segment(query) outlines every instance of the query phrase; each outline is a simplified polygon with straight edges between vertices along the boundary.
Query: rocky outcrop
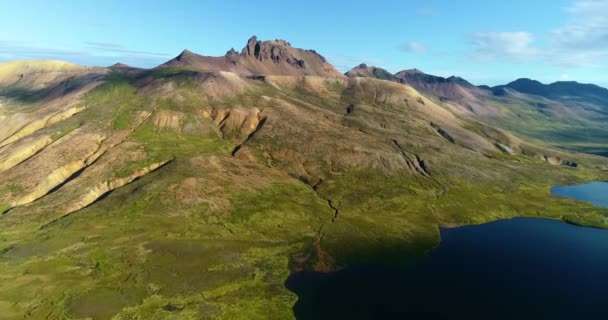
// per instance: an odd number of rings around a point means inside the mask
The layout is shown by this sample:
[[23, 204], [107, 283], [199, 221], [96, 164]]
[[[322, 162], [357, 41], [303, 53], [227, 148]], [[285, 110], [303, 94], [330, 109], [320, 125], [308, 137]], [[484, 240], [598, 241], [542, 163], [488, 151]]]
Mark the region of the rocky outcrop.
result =
[[[276, 64], [285, 63], [293, 67], [302, 69], [305, 68], [305, 61], [296, 57], [289, 49], [291, 49], [291, 44], [284, 40], [267, 41], [265, 42], [256, 40], [258, 38], [254, 36], [249, 39], [247, 45], [242, 51], [240, 55], [245, 58], [252, 58], [263, 62], [266, 61], [271, 61]], [[227, 54], [233, 57], [236, 51], [232, 50]], [[326, 62], [322, 56], [318, 56], [324, 62]]]
[[228, 109], [223, 108], [215, 110], [212, 115], [213, 123], [218, 126], [223, 135], [226, 136], [232, 134], [247, 136], [256, 130], [262, 118], [260, 115], [260, 110], [257, 108], [251, 108], [236, 107]]
[[172, 129], [178, 132], [182, 131], [181, 130], [182, 124], [182, 120], [184, 117], [183, 113], [170, 110], [160, 110], [153, 115], [152, 121], [155, 127], [159, 129]]
[[[13, 207], [24, 205], [32, 202], [58, 189], [96, 161], [110, 149], [121, 143], [135, 127], [118, 131], [106, 138], [99, 134], [87, 132], [83, 129], [78, 128], [56, 141], [48, 136], [42, 136], [38, 138], [25, 138], [0, 150], [0, 160], [6, 159], [0, 163], [0, 172], [4, 171], [3, 178], [0, 182], [0, 188], [11, 181], [20, 181], [15, 187], [22, 191], [17, 194], [13, 194], [8, 198], [0, 199], [8, 203]], [[146, 120], [151, 115], [147, 113], [140, 113], [134, 122], [138, 124]]]
[[571, 167], [578, 167], [578, 163], [568, 160], [563, 159], [558, 156], [541, 155], [540, 158], [547, 163], [551, 164], [552, 165], [559, 165]]
[[105, 194], [115, 189], [122, 187], [168, 163], [170, 161], [168, 160], [151, 164], [151, 165], [141, 168], [135, 170], [126, 176], [119, 178], [110, 179], [103, 181], [88, 189], [88, 191], [79, 197], [79, 198], [69, 205], [62, 211], [67, 215], [86, 207], [93, 203]]
[[420, 176], [429, 177], [430, 173], [428, 166], [425, 161], [421, 159], [418, 155], [412, 153], [404, 149], [398, 141], [394, 139], [392, 139], [393, 144], [399, 151], [402, 155], [406, 163], [408, 168], [412, 173], [422, 175]]
[[512, 148], [508, 146], [497, 142], [496, 144], [495, 144], [498, 149], [502, 152], [510, 155], [514, 155], [515, 153], [515, 152]]
[[102, 135], [85, 132], [81, 129], [77, 129], [48, 146], [41, 152], [3, 173], [0, 182], [0, 188], [12, 185], [21, 192], [10, 194], [9, 198], [3, 197], [3, 201], [11, 204], [11, 207], [27, 204], [47, 194], [54, 188], [63, 183], [74, 174], [94, 161], [93, 157], [97, 152], [103, 139]]
[[8, 170], [16, 165], [29, 158], [54, 141], [49, 134], [37, 137], [30, 137], [23, 139], [18, 142], [0, 149], [0, 172]]
[[11, 203], [13, 207], [29, 203], [43, 196], [53, 189], [56, 186], [60, 184], [86, 165], [82, 160], [77, 160], [58, 167], [48, 174], [37, 186], [27, 191], [29, 192], [24, 196], [19, 198]]
[[446, 140], [451, 143], [455, 143], [455, 139], [446, 131], [437, 124], [432, 122], [430, 124], [433, 129], [442, 137]]
[[181, 66], [197, 69], [203, 71], [227, 71], [246, 76], [273, 75], [286, 75], [295, 76], [310, 75], [328, 77], [343, 77], [325, 58], [313, 50], [305, 50], [292, 47], [290, 43], [284, 40], [259, 41], [256, 36], [252, 36], [240, 53], [233, 49], [229, 50], [224, 56], [214, 57], [198, 55], [186, 49], [175, 58], [157, 68]]
[[48, 115], [38, 119], [34, 119], [30, 122], [26, 124], [20, 129], [0, 142], [0, 147], [7, 145], [14, 142], [39, 130], [56, 123], [66, 119], [86, 109], [84, 106], [78, 105], [79, 106], [74, 106], [58, 112], [54, 114]]

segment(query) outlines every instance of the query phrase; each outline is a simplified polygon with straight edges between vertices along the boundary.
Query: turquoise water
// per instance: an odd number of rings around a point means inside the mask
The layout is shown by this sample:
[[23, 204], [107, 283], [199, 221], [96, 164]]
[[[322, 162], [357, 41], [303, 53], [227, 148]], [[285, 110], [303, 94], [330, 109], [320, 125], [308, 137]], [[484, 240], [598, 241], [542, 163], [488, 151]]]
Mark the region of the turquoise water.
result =
[[571, 198], [592, 203], [593, 204], [599, 206], [608, 207], [608, 182], [592, 182], [592, 183], [570, 186], [561, 186], [553, 187], [551, 191], [554, 195]]
[[[294, 314], [298, 320], [316, 319], [559, 319], [608, 319], [608, 230], [581, 227], [554, 220], [520, 218], [440, 230], [442, 242], [429, 255], [410, 268], [399, 269], [376, 266], [352, 266], [336, 272], [327, 274], [308, 272], [293, 274], [286, 282], [287, 288], [297, 294], [299, 299], [294, 308]], [[608, 183], [592, 183], [578, 186], [553, 188], [556, 195], [571, 197], [607, 206]]]

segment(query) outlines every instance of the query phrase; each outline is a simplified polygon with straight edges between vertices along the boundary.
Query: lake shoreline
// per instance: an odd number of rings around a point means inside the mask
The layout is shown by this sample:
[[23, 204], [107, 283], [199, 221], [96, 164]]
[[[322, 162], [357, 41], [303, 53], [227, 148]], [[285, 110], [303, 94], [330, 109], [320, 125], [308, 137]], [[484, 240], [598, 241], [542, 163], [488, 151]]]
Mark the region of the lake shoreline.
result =
[[[291, 274], [285, 283], [286, 288], [298, 295], [298, 301], [294, 307], [294, 313], [298, 320], [339, 318], [360, 319], [423, 317], [429, 319], [450, 317], [475, 319], [548, 318], [557, 319], [590, 318], [604, 311], [602, 298], [608, 289], [608, 258], [604, 253], [608, 248], [608, 230], [577, 224], [572, 221], [539, 217], [513, 217], [474, 225], [452, 226], [440, 226], [440, 243], [412, 266], [386, 267], [380, 264], [352, 265], [330, 273], [300, 272]], [[561, 290], [553, 289], [557, 284]]]

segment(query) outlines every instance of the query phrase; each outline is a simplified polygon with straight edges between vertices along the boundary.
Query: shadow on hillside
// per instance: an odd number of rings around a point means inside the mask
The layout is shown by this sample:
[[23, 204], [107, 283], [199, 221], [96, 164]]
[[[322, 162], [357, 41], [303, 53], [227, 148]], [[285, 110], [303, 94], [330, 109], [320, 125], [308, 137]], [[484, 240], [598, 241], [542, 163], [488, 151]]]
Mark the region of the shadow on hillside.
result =
[[14, 86], [0, 88], [0, 96], [22, 103], [29, 104], [41, 102], [49, 102], [63, 97], [71, 93], [76, 92], [85, 87], [88, 83], [99, 80], [104, 76], [99, 74], [86, 74], [88, 75], [76, 76], [60, 81], [42, 89], [31, 89], [27, 88], [27, 85], [20, 85], [18, 81]]

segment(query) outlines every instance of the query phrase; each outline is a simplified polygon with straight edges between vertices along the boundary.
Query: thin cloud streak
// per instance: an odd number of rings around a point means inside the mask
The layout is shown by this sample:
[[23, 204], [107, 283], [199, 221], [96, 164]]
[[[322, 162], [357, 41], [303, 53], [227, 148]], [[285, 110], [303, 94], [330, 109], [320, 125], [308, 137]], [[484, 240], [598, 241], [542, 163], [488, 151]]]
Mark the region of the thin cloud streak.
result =
[[536, 40], [531, 33], [523, 31], [517, 31], [513, 32], [479, 32], [472, 35], [469, 42], [476, 48], [470, 55], [475, 59], [479, 61], [490, 61], [502, 59], [514, 62], [524, 62], [538, 57], [538, 51], [530, 45]]
[[130, 50], [125, 48], [121, 45], [113, 43], [93, 42], [84, 42], [87, 44], [86, 48], [97, 51], [100, 53], [122, 53], [140, 55], [144, 55], [166, 57], [171, 56], [165, 53], [152, 52], [148, 51]]
[[46, 59], [61, 60], [88, 65], [110, 65], [120, 61], [135, 66], [146, 67], [150, 67], [158, 65], [164, 62], [171, 57], [171, 55], [160, 53], [134, 50], [130, 50], [116, 44], [87, 42], [85, 48], [56, 48], [33, 45], [29, 43], [0, 41], [0, 59], [4, 60], [27, 59]]
[[387, 68], [387, 65], [392, 65], [381, 59], [362, 57], [344, 55], [336, 54], [327, 54], [325, 56], [330, 63], [337, 69], [342, 72], [346, 72], [358, 65], [362, 63], [372, 66], [376, 66], [384, 68]]
[[122, 48], [122, 45], [117, 44], [113, 43], [99, 42], [85, 42], [86, 45], [93, 47], [111, 49]]
[[428, 49], [425, 45], [419, 42], [413, 41], [411, 41], [401, 46], [401, 51], [412, 53], [422, 54], [427, 53]]

